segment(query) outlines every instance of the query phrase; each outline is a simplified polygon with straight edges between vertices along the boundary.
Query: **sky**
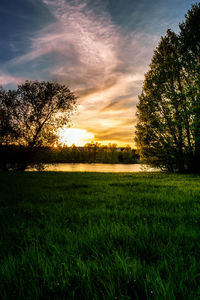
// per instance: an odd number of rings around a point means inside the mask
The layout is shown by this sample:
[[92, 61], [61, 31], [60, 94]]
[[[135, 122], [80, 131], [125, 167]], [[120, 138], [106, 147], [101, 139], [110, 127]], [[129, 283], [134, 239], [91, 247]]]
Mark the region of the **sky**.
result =
[[134, 126], [136, 122], [136, 105], [143, 86], [144, 74], [148, 69], [154, 51], [162, 35], [170, 28], [177, 33], [179, 29], [178, 24], [183, 21], [185, 13], [196, 1], [186, 0], [86, 0], [0, 0], [0, 84], [5, 88], [16, 88], [17, 84], [22, 83], [26, 80], [46, 80], [59, 82], [67, 85], [78, 97], [78, 108], [72, 119], [72, 127], [84, 130], [90, 135], [94, 135], [94, 140], [103, 144], [116, 143], [120, 146], [130, 145], [134, 147]]

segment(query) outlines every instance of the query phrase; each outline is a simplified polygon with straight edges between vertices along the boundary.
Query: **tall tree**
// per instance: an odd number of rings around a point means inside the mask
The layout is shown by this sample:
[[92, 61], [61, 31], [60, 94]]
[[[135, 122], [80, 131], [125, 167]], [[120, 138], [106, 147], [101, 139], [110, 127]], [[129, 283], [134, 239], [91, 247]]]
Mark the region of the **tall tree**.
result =
[[200, 4], [193, 6], [186, 16], [185, 22], [180, 25], [180, 34], [178, 35], [168, 29], [166, 36], [162, 38], [155, 52], [151, 62], [150, 69], [146, 74], [142, 93], [139, 98], [139, 103], [137, 106], [137, 112], [138, 120], [136, 128], [136, 141], [143, 160], [150, 165], [174, 171], [200, 171], [200, 105], [199, 89], [200, 77], [199, 60], [200, 56], [198, 51], [200, 43]]
[[181, 50], [182, 58], [183, 56], [182, 62], [184, 73], [185, 85], [184, 83], [185, 94], [190, 103], [191, 130], [193, 138], [194, 146], [193, 148], [194, 152], [194, 160], [193, 164], [200, 167], [200, 3], [197, 4], [192, 6], [192, 8], [185, 17], [185, 22], [180, 24], [180, 39], [182, 47]]

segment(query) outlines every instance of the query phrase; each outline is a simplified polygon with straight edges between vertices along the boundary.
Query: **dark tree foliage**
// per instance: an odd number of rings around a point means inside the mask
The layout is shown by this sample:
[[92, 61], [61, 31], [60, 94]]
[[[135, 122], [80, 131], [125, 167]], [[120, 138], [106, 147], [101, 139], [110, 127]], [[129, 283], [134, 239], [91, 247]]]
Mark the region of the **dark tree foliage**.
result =
[[[58, 163], [115, 163], [113, 164], [120, 163], [127, 164], [138, 163], [139, 159], [135, 149], [130, 149], [132, 147], [128, 146], [121, 148], [117, 148], [116, 145], [111, 144], [106, 146], [98, 143], [93, 144], [89, 143], [82, 147], [78, 147], [74, 145], [70, 146], [71, 147], [66, 146], [48, 147], [34, 147], [32, 150], [28, 160], [30, 166], [35, 167], [40, 170], [45, 168], [45, 164]], [[24, 160], [24, 156], [27, 148], [13, 145], [8, 145], [6, 146], [1, 146], [0, 152], [0, 156], [5, 158], [3, 159], [9, 163], [9, 165], [14, 165], [18, 162], [22, 162]]]
[[136, 140], [141, 159], [146, 163], [152, 166], [157, 167], [171, 171], [185, 171], [200, 172], [200, 4], [195, 4], [188, 12], [183, 23], [180, 24], [180, 33], [176, 34], [169, 29], [164, 37], [162, 37], [157, 48], [154, 53], [150, 66], [150, 70], [145, 74], [145, 79], [142, 92], [139, 98], [139, 103], [137, 106], [137, 112], [138, 120], [136, 128]]
[[15, 138], [16, 137], [16, 133], [13, 126], [12, 125], [12, 120], [13, 116], [12, 114], [14, 107], [15, 103], [14, 105], [13, 99], [15, 99], [16, 95], [16, 91], [10, 91], [6, 92], [1, 86], [0, 89], [0, 145], [5, 144], [3, 145], [7, 145], [11, 143], [14, 137]]
[[21, 148], [24, 152], [23, 161], [20, 166], [22, 170], [26, 168], [30, 156], [35, 147], [45, 147], [53, 146], [57, 139], [56, 130], [69, 122], [71, 113], [73, 112], [76, 106], [76, 96], [64, 85], [58, 83], [33, 81], [27, 81], [23, 84], [19, 85], [16, 91], [8, 91], [0, 90], [0, 145], [3, 146], [12, 144]]

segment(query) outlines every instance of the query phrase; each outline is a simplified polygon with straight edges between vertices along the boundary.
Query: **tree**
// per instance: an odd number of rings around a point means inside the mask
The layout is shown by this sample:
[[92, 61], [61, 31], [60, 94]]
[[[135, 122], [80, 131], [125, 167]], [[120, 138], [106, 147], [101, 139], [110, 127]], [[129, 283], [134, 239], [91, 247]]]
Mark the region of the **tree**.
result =
[[137, 113], [138, 121], [136, 127], [136, 141], [140, 154], [141, 159], [147, 164], [172, 171], [200, 171], [200, 94], [199, 90], [200, 78], [200, 58], [199, 54], [200, 46], [200, 4], [193, 6], [186, 16], [186, 20], [180, 26], [180, 32], [178, 35], [168, 29], [166, 36], [162, 37], [157, 48], [154, 53], [150, 66], [150, 70], [145, 74], [145, 79], [142, 92], [139, 98], [139, 103], [137, 106]]
[[190, 115], [192, 119], [191, 129], [193, 138], [193, 142], [194, 160], [193, 164], [200, 167], [200, 87], [199, 89], [200, 83], [200, 3], [192, 6], [192, 8], [185, 17], [185, 22], [181, 23], [180, 26], [181, 31], [180, 34], [180, 40], [182, 45], [181, 52], [183, 58], [184, 58], [182, 62], [183, 66], [186, 84], [184, 85], [185, 93], [186, 97], [189, 98], [191, 103], [190, 108]]
[[137, 161], [136, 158], [134, 151], [128, 144], [123, 150], [122, 153], [122, 162], [125, 163], [135, 163]]
[[[7, 92], [1, 89], [0, 98], [0, 109], [1, 117], [0, 126], [1, 139], [0, 141], [2, 145], [8, 144], [23, 147], [27, 151], [20, 169], [25, 169], [28, 162], [28, 157], [35, 147], [45, 147], [53, 146], [57, 140], [57, 136], [56, 132], [58, 128], [69, 123], [70, 117], [76, 106], [76, 101], [77, 97], [64, 85], [58, 83], [33, 81], [27, 81], [23, 84], [19, 85], [17, 91], [9, 91]], [[4, 139], [6, 135], [8, 139]]]

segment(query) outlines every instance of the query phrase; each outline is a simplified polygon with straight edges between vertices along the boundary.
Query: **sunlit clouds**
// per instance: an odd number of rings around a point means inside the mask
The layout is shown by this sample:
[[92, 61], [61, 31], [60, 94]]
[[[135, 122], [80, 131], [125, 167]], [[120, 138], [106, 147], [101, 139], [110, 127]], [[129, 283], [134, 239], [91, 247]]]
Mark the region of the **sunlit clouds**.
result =
[[25, 81], [25, 78], [16, 77], [5, 73], [0, 71], [0, 83], [1, 85], [5, 85], [5, 86], [9, 84], [12, 84], [16, 85], [21, 83]]
[[[143, 19], [143, 9], [145, 2], [139, 6], [135, 0], [127, 0], [114, 2], [105, 0], [84, 1], [78, 0], [37, 0], [36, 2], [31, 1], [32, 5], [42, 5], [42, 9], [48, 12], [48, 22], [39, 29], [24, 37], [25, 48], [21, 51], [16, 50], [16, 54], [3, 64], [0, 76], [0, 83], [9, 87], [21, 82], [23, 78], [30, 79], [58, 81], [65, 84], [79, 96], [77, 113], [72, 120], [74, 128], [78, 128], [91, 133], [95, 136], [95, 140], [103, 143], [114, 142], [120, 145], [133, 144], [136, 106], [142, 87], [144, 76], [155, 48], [160, 37], [160, 32], [146, 30], [149, 20]], [[154, 10], [154, 17], [151, 21], [151, 25], [159, 21], [157, 28], [162, 25], [164, 31], [167, 20], [161, 20]], [[125, 16], [121, 24], [112, 11], [119, 9], [118, 16]], [[128, 6], [132, 12], [126, 17]], [[12, 42], [12, 48], [18, 48]]]

